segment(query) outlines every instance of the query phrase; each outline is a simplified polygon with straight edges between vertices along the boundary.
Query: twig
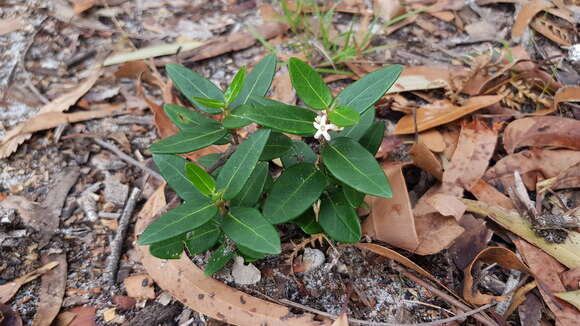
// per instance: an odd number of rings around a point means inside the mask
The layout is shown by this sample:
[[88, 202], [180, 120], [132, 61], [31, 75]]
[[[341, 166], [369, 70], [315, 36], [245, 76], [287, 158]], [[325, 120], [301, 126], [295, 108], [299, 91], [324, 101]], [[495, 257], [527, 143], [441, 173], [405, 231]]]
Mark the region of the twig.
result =
[[101, 139], [97, 138], [92, 138], [94, 142], [98, 144], [99, 146], [103, 147], [117, 155], [118, 157], [127, 162], [141, 169], [150, 174], [150, 175], [163, 182], [164, 180], [160, 174], [131, 157], [115, 146]]
[[[491, 303], [473, 310], [465, 312], [449, 318], [442, 319], [435, 321], [423, 323], [419, 323], [405, 324], [397, 323], [375, 322], [349, 318], [348, 322], [354, 324], [376, 326], [431, 326], [440, 325], [465, 318], [476, 314], [480, 312], [493, 306], [496, 303]], [[335, 320], [340, 316], [331, 314], [290, 301], [286, 299], [279, 299], [280, 302], [293, 307], [302, 309], [306, 311], [330, 318]]]
[[141, 194], [141, 189], [134, 187], [127, 201], [119, 222], [119, 226], [111, 245], [111, 252], [107, 260], [107, 264], [105, 272], [106, 281], [112, 285], [116, 282], [119, 263], [122, 251], [123, 244], [131, 218], [137, 202]]
[[[465, 311], [472, 309], [463, 303], [444, 292], [427, 282], [418, 277], [412, 273], [407, 271], [403, 271], [402, 274], [414, 282], [422, 286], [428, 290], [446, 301], [451, 304]], [[495, 322], [489, 319], [486, 315], [478, 314], [473, 314], [473, 317], [485, 325], [492, 326], [498, 326]]]
[[208, 174], [212, 174], [215, 170], [224, 165], [227, 160], [233, 153], [236, 149], [238, 147], [234, 145], [230, 145], [226, 151], [220, 156], [217, 162], [216, 162], [212, 165], [206, 170]]

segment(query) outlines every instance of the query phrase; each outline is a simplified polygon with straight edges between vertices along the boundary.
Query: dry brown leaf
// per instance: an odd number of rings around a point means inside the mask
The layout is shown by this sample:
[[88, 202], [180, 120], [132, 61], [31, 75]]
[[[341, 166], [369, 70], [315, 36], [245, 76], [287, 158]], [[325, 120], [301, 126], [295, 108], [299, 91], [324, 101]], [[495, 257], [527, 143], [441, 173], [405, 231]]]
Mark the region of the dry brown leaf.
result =
[[270, 4], [266, 3], [261, 3], [259, 6], [260, 15], [261, 15], [263, 21], [268, 22], [274, 22], [280, 19], [281, 16]]
[[36, 313], [31, 325], [34, 326], [49, 326], [59, 313], [64, 297], [66, 287], [67, 267], [66, 254], [62, 253], [61, 254], [43, 255], [41, 259], [44, 264], [53, 263], [58, 263], [57, 267], [42, 276], [39, 296], [39, 301]]
[[473, 288], [473, 284], [474, 282], [472, 273], [473, 265], [479, 261], [489, 264], [496, 264], [508, 270], [518, 270], [530, 274], [530, 271], [526, 265], [518, 258], [514, 252], [502, 247], [488, 247], [480, 252], [471, 263], [464, 271], [464, 275], [463, 296], [469, 303], [477, 305], [482, 305], [490, 303], [494, 301], [502, 301], [506, 299], [506, 297], [500, 296], [496, 296], [484, 294]]
[[486, 248], [493, 234], [493, 232], [487, 228], [485, 220], [477, 218], [470, 214], [465, 214], [459, 224], [466, 230], [461, 236], [457, 238], [453, 244], [448, 250], [455, 264], [460, 270], [464, 270], [473, 260], [480, 251]]
[[17, 292], [21, 286], [37, 278], [43, 274], [51, 270], [57, 266], [59, 262], [51, 262], [41, 267], [34, 271], [16, 279], [8, 283], [4, 284], [0, 286], [0, 303], [5, 303], [9, 301]]
[[[136, 87], [138, 95], [144, 100], [146, 101], [154, 115], [154, 119], [156, 128], [160, 137], [163, 138], [173, 135], [179, 132], [179, 128], [173, 124], [166, 114], [162, 107], [149, 98], [145, 95], [141, 80], [139, 77], [137, 80]], [[171, 101], [166, 103], [172, 103]], [[162, 83], [161, 81], [158, 82]]]
[[356, 248], [367, 250], [386, 258], [393, 260], [423, 276], [432, 281], [436, 284], [442, 288], [446, 289], [451, 295], [455, 296], [459, 300], [463, 301], [456, 293], [440, 282], [440, 281], [427, 271], [406, 257], [393, 250], [376, 244], [368, 243], [359, 243], [353, 244]]
[[[93, 69], [88, 77], [73, 90], [60, 96], [59, 97], [43, 106], [38, 112], [36, 116], [47, 113], [54, 112], [62, 112], [68, 110], [68, 108], [74, 104], [92, 87], [99, 77], [101, 73], [101, 66], [93, 68]], [[22, 134], [21, 131], [28, 121], [25, 121], [8, 131], [0, 142], [0, 159], [6, 158], [16, 150], [20, 144], [31, 137], [31, 134]]]
[[18, 30], [23, 27], [24, 23], [24, 22], [21, 17], [16, 17], [14, 18], [0, 19], [0, 35], [4, 35], [15, 31]]
[[70, 309], [66, 312], [74, 314], [74, 319], [67, 326], [99, 326], [96, 322], [96, 308], [89, 306], [79, 306]]
[[573, 290], [577, 290], [580, 289], [580, 268], [574, 268], [562, 273], [560, 276], [564, 285], [567, 289]]
[[414, 165], [429, 173], [434, 176], [437, 180], [441, 181], [443, 177], [443, 169], [442, 165], [440, 161], [427, 147], [421, 140], [419, 137], [419, 141], [414, 143], [408, 153], [412, 159]]
[[12, 208], [17, 210], [24, 224], [40, 232], [51, 232], [57, 229], [59, 224], [58, 216], [47, 212], [45, 205], [31, 201], [22, 196], [11, 195], [1, 202], [0, 205], [8, 208]]
[[343, 313], [333, 322], [331, 326], [349, 326], [347, 312]]
[[574, 31], [570, 29], [564, 27], [545, 17], [539, 16], [533, 20], [530, 26], [536, 31], [552, 41], [562, 46], [572, 46], [573, 35]]
[[124, 285], [128, 296], [134, 298], [138, 300], [147, 299], [152, 299], [156, 298], [155, 291], [153, 287], [153, 280], [146, 274], [137, 274], [128, 276], [124, 281]]
[[438, 193], [428, 197], [427, 196], [426, 203], [432, 207], [443, 216], [450, 216], [454, 217], [456, 221], [460, 221], [464, 214], [466, 209], [465, 205], [461, 202], [459, 198], [455, 196], [441, 193]]
[[392, 198], [367, 196], [367, 201], [370, 207], [371, 212], [369, 216], [363, 223], [363, 233], [368, 235], [372, 238], [382, 241], [394, 246], [408, 250], [412, 250], [418, 246], [419, 241], [415, 227], [415, 223], [409, 195], [402, 170], [405, 164], [389, 163], [384, 163], [382, 167], [390, 182], [393, 194]]
[[385, 21], [389, 21], [394, 18], [404, 13], [404, 8], [399, 0], [373, 0], [373, 11], [382, 17]]
[[580, 162], [580, 151], [562, 150], [528, 150], [509, 155], [498, 161], [494, 166], [487, 170], [482, 179], [496, 187], [504, 189], [514, 185], [514, 180], [513, 173], [518, 170], [527, 188], [532, 191], [536, 189], [536, 185], [539, 180], [555, 177], [562, 171]]
[[573, 305], [579, 310], [580, 310], [580, 290], [575, 290], [577, 291], [570, 291], [566, 292], [554, 293], [555, 296]]
[[[444, 68], [425, 66], [416, 66], [412, 67], [405, 67], [400, 76], [392, 87], [388, 90], [386, 94], [418, 90], [422, 90], [448, 87], [452, 84], [451, 81], [456, 70]], [[377, 66], [374, 70], [381, 68]]]
[[484, 181], [480, 179], [469, 190], [478, 200], [503, 207], [509, 210], [514, 210], [515, 208], [512, 201], [492, 186]]
[[[209, 317], [233, 324], [242, 325], [250, 325], [265, 324], [273, 326], [319, 326], [330, 325], [330, 322], [322, 322], [314, 320], [312, 314], [293, 315], [286, 307], [256, 298], [226, 285], [208, 276], [184, 255], [180, 259], [165, 261], [154, 257], [149, 253], [148, 246], [137, 246], [141, 256], [141, 262], [148, 273], [163, 290], [167, 291], [175, 298], [192, 309]], [[135, 229], [136, 234], [141, 233], [144, 229], [155, 217], [159, 216], [165, 205], [165, 198], [162, 186], [151, 196], [139, 213]]]
[[575, 268], [580, 267], [580, 233], [572, 231], [568, 233], [567, 239], [562, 243], [549, 243], [542, 237], [538, 236], [532, 228], [530, 222], [515, 211], [504, 208], [494, 203], [485, 203], [482, 198], [478, 201], [464, 199], [462, 200], [467, 207], [467, 211], [481, 215], [487, 216], [504, 228], [514, 233], [534, 245], [540, 248], [545, 252], [569, 268]]
[[554, 111], [558, 109], [558, 105], [563, 102], [580, 102], [580, 86], [566, 86], [558, 88], [558, 89], [554, 97], [554, 101], [553, 108]]
[[91, 8], [96, 5], [97, 0], [69, 0], [73, 5], [73, 7], [75, 14], [79, 14]]
[[435, 129], [431, 129], [424, 132], [419, 133], [419, 140], [424, 143], [427, 148], [433, 152], [439, 153], [444, 151], [446, 147], [446, 143], [441, 132]]
[[519, 39], [523, 34], [526, 29], [534, 17], [540, 12], [554, 6], [553, 4], [546, 0], [533, 0], [523, 5], [516, 18], [512, 28], [512, 34], [511, 32], [512, 39]]
[[558, 276], [566, 269], [557, 261], [536, 247], [531, 245], [525, 241], [519, 239], [514, 241], [524, 260], [530, 268], [538, 283], [538, 287], [543, 298], [550, 309], [554, 314], [556, 318], [556, 324], [560, 326], [577, 326], [580, 319], [580, 312], [575, 308], [566, 302], [556, 300], [554, 296], [557, 293], [567, 291]]
[[[247, 31], [241, 31], [222, 37], [217, 38], [207, 43], [202, 46], [192, 50], [182, 52], [177, 55], [177, 60], [180, 61], [194, 62], [218, 56], [226, 53], [233, 52], [248, 48], [258, 42], [255, 36], [251, 33]], [[280, 22], [268, 22], [251, 28], [264, 39], [268, 40], [277, 36], [284, 34], [289, 28], [287, 24]], [[157, 66], [163, 66], [168, 63], [173, 63], [176, 58], [163, 58], [154, 60]]]
[[291, 81], [288, 69], [285, 68], [280, 70], [277, 74], [272, 83], [272, 92], [270, 97], [275, 100], [279, 101], [286, 104], [293, 105], [296, 103], [296, 95], [294, 90], [291, 84]]
[[114, 71], [114, 76], [119, 79], [120, 78], [124, 78], [137, 79], [141, 74], [144, 81], [150, 82], [151, 78], [153, 78], [148, 66], [146, 62], [142, 60], [138, 60], [134, 61], [131, 61], [121, 64], [115, 72]]
[[488, 127], [483, 123], [476, 121], [472, 123], [464, 123], [462, 126], [457, 146], [452, 157], [449, 165], [445, 170], [442, 180], [443, 180], [442, 190], [446, 193], [451, 194], [457, 197], [462, 197], [463, 190], [469, 190], [484, 175], [494, 151], [497, 140], [497, 130]]
[[537, 147], [557, 147], [578, 150], [580, 150], [580, 121], [572, 119], [554, 116], [546, 116], [542, 117], [532, 117], [516, 120], [508, 125], [505, 129], [503, 135], [504, 148], [508, 153], [512, 153], [517, 149], [524, 146]]
[[[459, 119], [462, 117], [481, 109], [499, 102], [504, 97], [499, 95], [491, 96], [479, 96], [470, 98], [463, 106], [458, 107], [448, 103], [446, 107], [434, 109], [420, 108], [416, 110], [416, 116], [418, 132], [421, 132]], [[394, 132], [395, 135], [408, 134], [416, 133], [414, 120], [412, 115], [406, 115], [397, 122]]]

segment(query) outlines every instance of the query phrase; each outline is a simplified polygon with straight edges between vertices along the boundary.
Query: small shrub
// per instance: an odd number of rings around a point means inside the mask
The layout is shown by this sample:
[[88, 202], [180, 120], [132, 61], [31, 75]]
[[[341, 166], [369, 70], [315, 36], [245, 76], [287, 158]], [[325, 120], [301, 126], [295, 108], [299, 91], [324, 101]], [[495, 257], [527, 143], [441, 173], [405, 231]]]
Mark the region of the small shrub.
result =
[[[139, 237], [139, 245], [150, 245], [150, 252], [156, 257], [168, 259], [179, 258], [184, 247], [193, 255], [215, 248], [205, 271], [208, 275], [220, 270], [236, 253], [251, 261], [282, 252], [280, 238], [275, 225], [283, 223], [295, 223], [307, 234], [324, 233], [330, 238], [340, 242], [358, 242], [361, 237], [361, 225], [355, 210], [362, 204], [365, 194], [390, 198], [391, 189], [386, 176], [374, 157], [383, 137], [384, 124], [375, 120], [374, 104], [394, 83], [402, 70], [401, 65], [392, 65], [371, 73], [345, 88], [338, 96], [334, 97], [322, 78], [306, 63], [295, 58], [290, 59], [288, 65], [293, 86], [306, 108], [284, 104], [265, 97], [276, 70], [276, 57], [272, 54], [263, 59], [248, 75], [243, 67], [224, 92], [202, 76], [180, 65], [167, 65], [166, 70], [175, 85], [196, 108], [210, 115], [219, 114], [224, 115], [221, 123], [199, 112], [173, 104], [166, 104], [164, 110], [181, 132], [156, 142], [150, 148], [159, 171], [184, 202], [152, 222]], [[176, 154], [196, 151], [211, 145], [227, 143], [233, 149], [224, 154], [211, 154], [200, 158], [195, 164]], [[239, 139], [235, 130], [255, 122], [260, 128], [244, 140]], [[292, 139], [285, 134], [300, 135], [302, 140]], [[275, 158], [282, 168], [270, 163]], [[280, 176], [273, 180], [273, 171]]]

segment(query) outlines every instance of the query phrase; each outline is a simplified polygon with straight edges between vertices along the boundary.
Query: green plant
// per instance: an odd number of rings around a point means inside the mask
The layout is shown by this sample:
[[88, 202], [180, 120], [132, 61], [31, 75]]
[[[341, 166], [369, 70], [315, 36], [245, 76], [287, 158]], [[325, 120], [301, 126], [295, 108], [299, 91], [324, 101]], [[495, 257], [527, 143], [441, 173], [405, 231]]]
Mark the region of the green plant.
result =
[[[216, 247], [205, 271], [210, 274], [222, 268], [234, 255], [235, 251], [250, 261], [281, 252], [280, 237], [274, 225], [282, 223], [295, 223], [307, 234], [324, 233], [332, 239], [342, 242], [358, 242], [361, 236], [361, 225], [355, 209], [362, 204], [365, 194], [390, 198], [391, 190], [387, 178], [374, 157], [383, 137], [384, 123], [374, 121], [374, 104], [393, 84], [402, 70], [401, 65], [392, 65], [372, 73], [352, 84], [335, 97], [319, 75], [306, 63], [292, 57], [288, 63], [292, 84], [300, 98], [309, 108], [288, 105], [264, 97], [275, 73], [276, 57], [270, 54], [247, 75], [242, 67], [224, 93], [206, 79], [182, 66], [168, 64], [167, 71], [177, 88], [199, 109], [209, 114], [224, 114], [221, 123], [199, 112], [168, 103], [164, 108], [170, 118], [181, 130], [178, 134], [162, 139], [149, 148], [160, 172], [184, 202], [152, 222], [139, 237], [139, 245], [150, 245], [151, 254], [161, 258], [178, 258], [185, 247], [192, 254], [198, 254]], [[230, 142], [230, 150], [223, 154], [210, 154], [193, 163], [176, 154], [198, 150], [213, 144]], [[238, 138], [237, 129], [254, 122], [260, 127], [243, 141]], [[304, 140], [292, 140], [284, 133], [302, 136]], [[282, 168], [268, 162], [278, 158]], [[272, 175], [280, 175], [274, 181]]]

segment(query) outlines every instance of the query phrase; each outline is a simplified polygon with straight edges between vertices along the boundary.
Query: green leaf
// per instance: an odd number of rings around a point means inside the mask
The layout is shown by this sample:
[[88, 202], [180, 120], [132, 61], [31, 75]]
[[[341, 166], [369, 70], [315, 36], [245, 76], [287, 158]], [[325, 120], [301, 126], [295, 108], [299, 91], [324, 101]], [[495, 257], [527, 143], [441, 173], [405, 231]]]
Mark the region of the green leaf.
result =
[[204, 168], [207, 169], [213, 165], [218, 161], [222, 154], [223, 153], [211, 153], [213, 154], [208, 154], [198, 158], [196, 162]]
[[196, 102], [205, 106], [209, 108], [220, 109], [222, 109], [225, 105], [224, 101], [215, 99], [211, 99], [199, 97], [194, 97], [195, 102]]
[[163, 177], [180, 198], [187, 202], [198, 202], [207, 200], [207, 197], [201, 193], [187, 177], [186, 172], [186, 164], [188, 161], [184, 158], [180, 156], [171, 154], [153, 154], [153, 159], [160, 172]]
[[166, 240], [160, 242], [154, 243], [149, 247], [149, 252], [155, 257], [162, 259], [179, 259], [183, 251], [185, 235], [185, 233]]
[[256, 204], [262, 195], [263, 189], [269, 173], [269, 164], [266, 162], [258, 162], [252, 173], [241, 191], [230, 201], [230, 205], [233, 206], [251, 207]]
[[403, 66], [399, 65], [391, 65], [368, 74], [362, 78], [351, 84], [342, 91], [337, 97], [339, 104], [343, 106], [347, 106], [354, 109], [359, 112], [362, 113], [381, 98], [390, 87], [395, 83], [403, 69]]
[[375, 111], [373, 106], [366, 111], [361, 114], [361, 117], [358, 123], [339, 132], [332, 132], [331, 135], [332, 138], [339, 137], [346, 137], [351, 138], [357, 140], [361, 138], [371, 126], [374, 120], [375, 116]]
[[226, 135], [227, 130], [216, 124], [213, 126], [205, 126], [190, 130], [184, 131], [160, 140], [149, 147], [149, 150], [154, 153], [187, 153], [204, 148], [216, 142]]
[[193, 97], [198, 97], [210, 99], [225, 100], [222, 91], [210, 81], [197, 73], [183, 66], [176, 64], [169, 64], [165, 67], [169, 77], [184, 96], [195, 106], [199, 109], [208, 113], [213, 114], [221, 113], [222, 110], [209, 107], [195, 101]]
[[326, 185], [326, 181], [324, 175], [316, 169], [314, 165], [309, 163], [299, 163], [289, 168], [276, 180], [265, 201], [263, 209], [264, 217], [272, 223], [276, 224], [286, 222], [298, 216], [308, 209], [320, 196]]
[[330, 172], [339, 180], [357, 190], [364, 193], [376, 196], [390, 198], [392, 194], [390, 186], [386, 176], [374, 157], [364, 147], [354, 140], [345, 137], [341, 137], [333, 140], [322, 148], [322, 154], [323, 162]]
[[290, 58], [288, 65], [291, 81], [294, 88], [299, 96], [305, 104], [314, 109], [322, 110], [330, 107], [333, 98], [329, 88], [319, 74], [307, 63], [295, 58]]
[[292, 146], [288, 152], [281, 157], [282, 164], [286, 169], [295, 164], [304, 162], [307, 163], [312, 163], [316, 162], [317, 156], [311, 148], [311, 147], [302, 141], [298, 140], [292, 140]]
[[259, 259], [261, 259], [267, 256], [267, 254], [261, 253], [248, 248], [240, 245], [238, 243], [237, 248], [237, 249], [241, 256], [244, 257], [244, 261], [247, 263], [255, 261]]
[[228, 133], [227, 132], [224, 136], [213, 143], [215, 145], [221, 145], [230, 144], [232, 139], [232, 135]]
[[246, 67], [244, 66], [237, 72], [224, 94], [225, 103], [228, 105], [232, 103], [238, 96], [243, 87], [246, 76]]
[[210, 175], [203, 169], [199, 166], [190, 162], [186, 162], [186, 174], [188, 178], [194, 185], [198, 190], [204, 194], [209, 196], [214, 192], [216, 187], [215, 182], [211, 175]]
[[219, 238], [221, 234], [221, 230], [218, 224], [214, 219], [191, 231], [187, 233], [185, 240], [184, 240], [186, 249], [187, 249], [190, 255], [195, 255], [200, 254], [206, 251], [211, 248], [217, 243]]
[[202, 126], [208, 125], [212, 125], [216, 124], [216, 121], [201, 114], [190, 109], [174, 104], [164, 104], [164, 110], [167, 115], [172, 122], [178, 127], [182, 130], [186, 129], [190, 129]]
[[309, 209], [299, 217], [291, 221], [299, 226], [306, 234], [312, 235], [316, 234], [323, 233], [323, 230], [319, 223], [316, 221], [316, 217], [313, 209]]
[[217, 187], [219, 191], [223, 191], [223, 199], [228, 200], [234, 198], [240, 191], [252, 173], [267, 141], [271, 131], [267, 129], [260, 129], [245, 140], [237, 149], [223, 166], [217, 179]]
[[364, 200], [365, 195], [363, 193], [359, 192], [348, 186], [344, 185], [342, 185], [342, 191], [344, 195], [344, 197], [350, 206], [356, 209], [361, 205]]
[[259, 211], [253, 208], [239, 207], [232, 207], [229, 212], [224, 218], [222, 227], [226, 235], [235, 243], [261, 253], [272, 254], [277, 254], [281, 252], [281, 247], [279, 235], [275, 228], [261, 215]]
[[251, 96], [264, 96], [270, 87], [276, 68], [276, 63], [277, 59], [275, 54], [270, 54], [260, 61], [252, 70], [248, 75], [245, 81], [242, 89], [240, 93], [230, 106], [230, 107], [235, 108], [243, 104], [247, 104]]
[[359, 143], [369, 151], [372, 155], [376, 154], [381, 144], [384, 137], [385, 127], [385, 123], [382, 121], [375, 121], [363, 136], [360, 138]]
[[260, 161], [268, 161], [282, 156], [290, 150], [292, 145], [292, 140], [287, 136], [283, 134], [275, 132], [272, 132], [268, 140], [260, 157]]
[[230, 248], [224, 243], [218, 247], [213, 253], [204, 269], [204, 273], [206, 276], [210, 276], [224, 268], [225, 265], [231, 260], [232, 260], [235, 255], [235, 251]]
[[330, 112], [328, 115], [330, 121], [337, 126], [346, 127], [354, 125], [360, 120], [360, 113], [355, 110], [345, 106], [339, 106]]
[[313, 125], [316, 115], [315, 113], [299, 107], [284, 104], [279, 102], [266, 99], [256, 99], [252, 98], [252, 107], [243, 111], [242, 116], [263, 126], [280, 131], [298, 135], [307, 136], [313, 135], [316, 131]]
[[214, 217], [217, 213], [218, 209], [212, 201], [207, 200], [193, 203], [188, 202], [169, 211], [152, 222], [148, 226], [140, 236], [138, 242], [141, 246], [165, 240], [194, 229], [204, 224]]
[[360, 241], [361, 235], [361, 228], [360, 221], [353, 207], [350, 206], [346, 201], [342, 192], [336, 192], [329, 195], [324, 195], [321, 204], [319, 215], [319, 222], [321, 227], [328, 236], [334, 240], [346, 243], [351, 243]]
[[222, 120], [222, 124], [225, 128], [230, 129], [234, 129], [241, 128], [253, 122], [249, 120], [243, 116], [243, 112], [251, 108], [249, 105], [243, 104], [230, 111], [228, 115]]

